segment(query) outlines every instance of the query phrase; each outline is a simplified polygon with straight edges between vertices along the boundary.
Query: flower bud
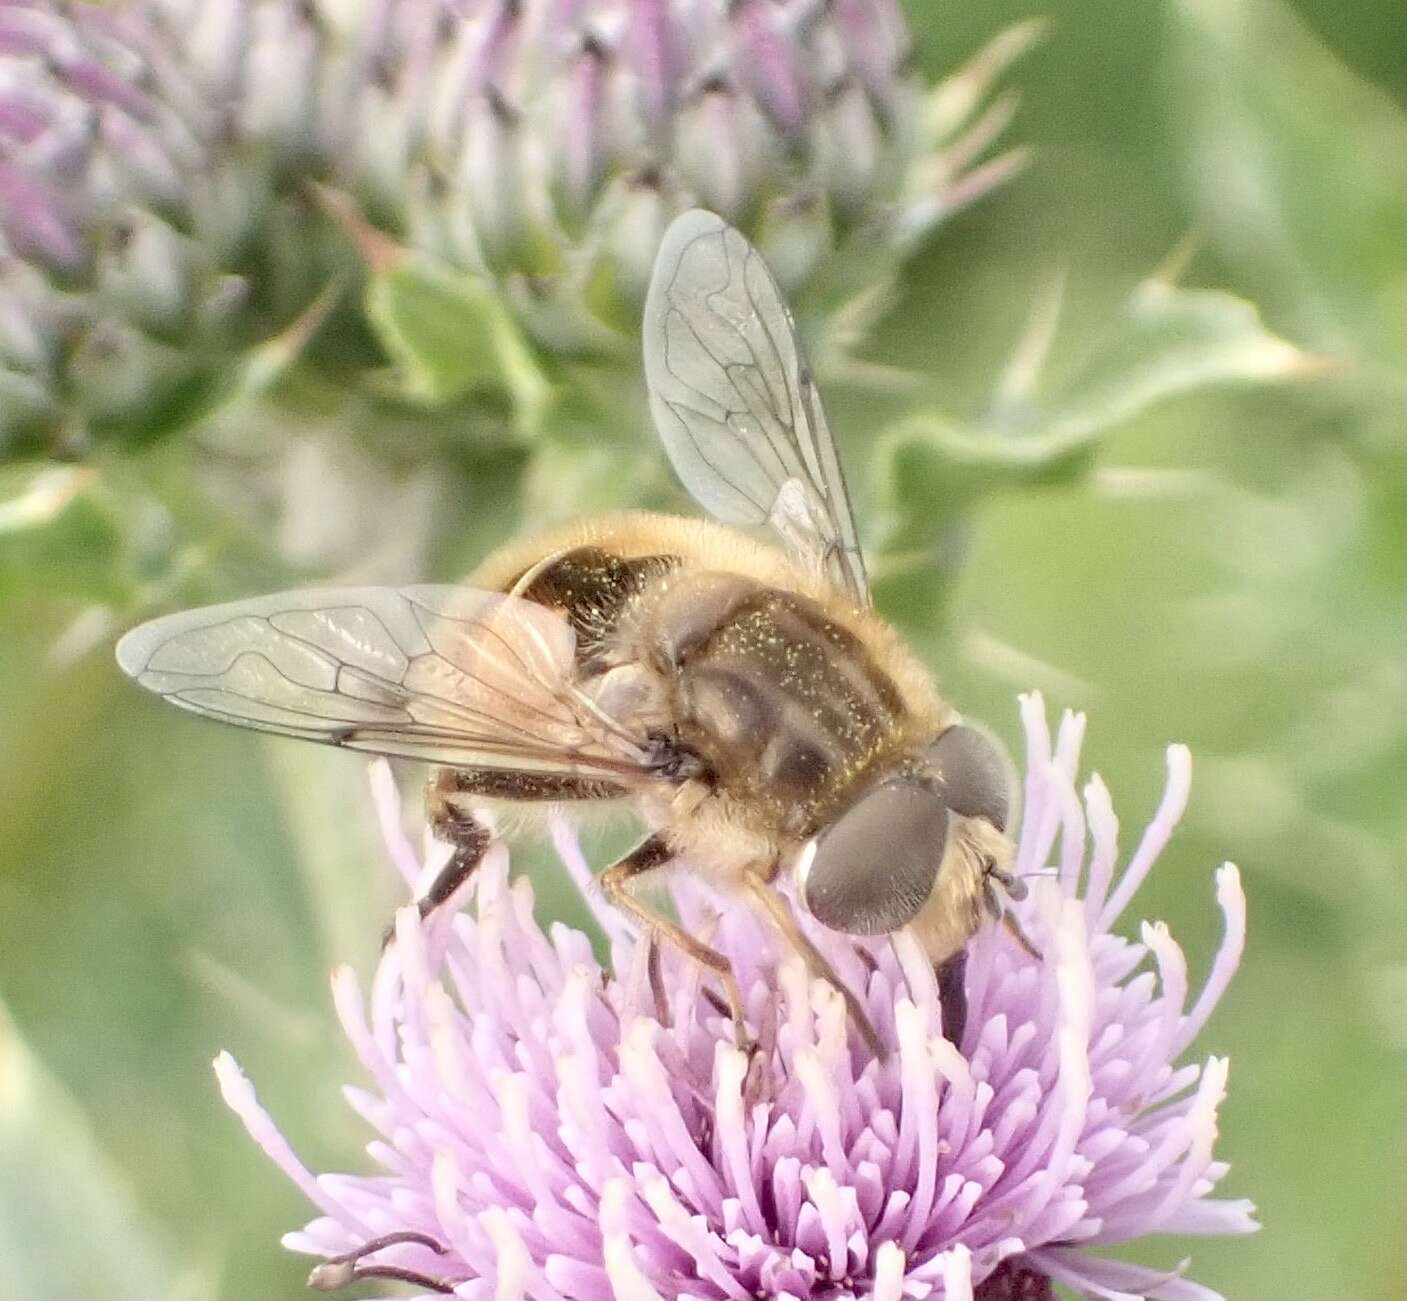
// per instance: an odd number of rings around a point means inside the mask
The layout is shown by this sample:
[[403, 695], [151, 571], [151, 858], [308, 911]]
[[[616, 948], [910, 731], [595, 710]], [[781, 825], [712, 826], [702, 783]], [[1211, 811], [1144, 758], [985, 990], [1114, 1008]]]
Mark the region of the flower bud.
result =
[[[599, 0], [487, 0], [470, 6], [419, 0], [124, 0], [100, 7], [43, 0], [0, 0], [0, 393], [32, 396], [0, 403], [0, 440], [140, 436], [178, 397], [194, 413], [219, 396], [238, 353], [290, 326], [349, 259], [345, 238], [307, 203], [314, 181], [348, 194], [367, 222], [455, 274], [478, 277], [505, 301], [536, 345], [623, 356], [632, 351], [656, 240], [676, 211], [705, 203], [766, 245], [765, 232], [806, 212], [814, 243], [787, 268], [789, 288], [801, 292], [854, 230], [893, 266], [924, 230], [1012, 170], [979, 171], [969, 128], [993, 80], [1026, 40], [1010, 38], [988, 50], [947, 89], [927, 94], [909, 63], [907, 30], [892, 0]], [[95, 364], [94, 388], [76, 371]]]

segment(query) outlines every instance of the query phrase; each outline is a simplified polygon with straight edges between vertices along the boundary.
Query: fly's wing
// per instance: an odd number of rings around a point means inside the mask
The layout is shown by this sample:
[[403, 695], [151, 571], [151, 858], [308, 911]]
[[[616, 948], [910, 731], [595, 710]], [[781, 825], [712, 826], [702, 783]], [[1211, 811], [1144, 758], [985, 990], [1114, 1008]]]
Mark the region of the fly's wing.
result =
[[516, 597], [453, 586], [413, 586], [295, 591], [178, 613], [146, 623], [124, 636], [116, 648], [119, 665], [141, 685], [189, 711], [241, 726], [353, 749], [456, 766], [592, 776], [623, 783], [642, 773], [642, 746], [626, 727], [605, 715], [573, 686], [575, 636], [564, 619], [542, 607]]
[[742, 234], [712, 213], [694, 209], [679, 216], [667, 230], [657, 255], [645, 308], [643, 335], [645, 370], [654, 422], [677, 474], [693, 498], [723, 523], [772, 526], [787, 544], [863, 604], [869, 601], [868, 585], [844, 478], [811, 370], [802, 355], [791, 313], [761, 256]]

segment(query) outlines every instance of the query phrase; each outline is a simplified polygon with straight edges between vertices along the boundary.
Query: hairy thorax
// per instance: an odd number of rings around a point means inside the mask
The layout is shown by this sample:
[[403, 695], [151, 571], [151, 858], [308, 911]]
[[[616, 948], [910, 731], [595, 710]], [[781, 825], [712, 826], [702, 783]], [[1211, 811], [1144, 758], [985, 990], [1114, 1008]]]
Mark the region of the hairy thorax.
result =
[[717, 790], [748, 811], [750, 822], [786, 838], [805, 838], [823, 821], [832, 804], [870, 765], [907, 739], [910, 715], [894, 682], [876, 663], [860, 639], [836, 622], [811, 598], [732, 573], [685, 570], [658, 586], [627, 633], [637, 642], [632, 651], [661, 675], [680, 745], [701, 757]]
[[676, 848], [728, 871], [773, 869], [848, 799], [867, 770], [935, 732], [948, 714], [922, 672], [888, 626], [765, 546], [722, 526], [670, 517], [630, 515], [579, 526], [533, 556], [511, 551], [494, 560], [475, 578], [562, 610], [577, 634], [579, 682], [607, 711], [653, 733], [680, 768], [681, 780], [641, 800], [641, 812], [669, 834]]

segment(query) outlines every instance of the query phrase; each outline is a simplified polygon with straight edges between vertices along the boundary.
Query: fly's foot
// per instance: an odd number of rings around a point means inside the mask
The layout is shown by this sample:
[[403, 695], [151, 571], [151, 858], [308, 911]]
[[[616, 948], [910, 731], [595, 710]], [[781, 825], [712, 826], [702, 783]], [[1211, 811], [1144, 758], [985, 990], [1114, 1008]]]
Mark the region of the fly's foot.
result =
[[751, 1106], [764, 1100], [768, 1092], [768, 1055], [764, 1050], [760, 1041], [749, 1036], [737, 1045], [743, 1053], [746, 1063], [741, 1091], [745, 1104]]
[[[422, 921], [452, 899], [477, 869], [490, 845], [491, 835], [488, 828], [450, 798], [462, 786], [461, 775], [452, 769], [442, 769], [429, 780], [426, 792], [426, 808], [431, 831], [436, 838], [452, 846], [452, 855], [416, 904]], [[394, 939], [394, 922], [382, 934], [382, 950]]]
[[428, 1234], [408, 1230], [389, 1233], [370, 1240], [352, 1251], [328, 1258], [312, 1269], [306, 1283], [310, 1289], [323, 1292], [337, 1291], [363, 1280], [374, 1279], [404, 1282], [431, 1292], [449, 1295], [454, 1293], [454, 1285], [447, 1280], [395, 1265], [376, 1263], [360, 1263], [367, 1257], [394, 1246], [411, 1245], [423, 1247], [440, 1256], [446, 1253], [445, 1246]]

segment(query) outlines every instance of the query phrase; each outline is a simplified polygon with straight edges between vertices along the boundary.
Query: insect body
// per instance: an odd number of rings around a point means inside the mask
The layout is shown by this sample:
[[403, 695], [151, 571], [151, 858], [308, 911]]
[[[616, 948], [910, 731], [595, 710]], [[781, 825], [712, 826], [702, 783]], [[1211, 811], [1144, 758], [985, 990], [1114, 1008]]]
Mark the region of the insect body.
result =
[[[802, 903], [826, 927], [869, 936], [912, 928], [958, 998], [962, 948], [988, 914], [1003, 915], [997, 884], [1010, 888], [1009, 776], [998, 750], [942, 702], [920, 664], [873, 609], [837, 455], [782, 297], [756, 250], [716, 216], [695, 210], [676, 219], [662, 243], [645, 312], [645, 365], [655, 423], [680, 478], [715, 521], [636, 513], [593, 520], [500, 550], [462, 586], [341, 589], [288, 593], [168, 616], [134, 630], [118, 645], [119, 664], [142, 684], [191, 711], [284, 735], [444, 764], [429, 784], [432, 825], [457, 851], [422, 907], [448, 899], [488, 843], [471, 810], [486, 798], [526, 801], [632, 801], [650, 834], [600, 879], [607, 896], [719, 974], [744, 1039], [742, 1002], [726, 959], [634, 896], [635, 880], [677, 858], [763, 910], [814, 969], [845, 992], [858, 1027], [874, 1041], [864, 1014], [799, 927], [774, 882], [793, 871]], [[769, 525], [785, 547], [767, 546], [734, 525]]]

